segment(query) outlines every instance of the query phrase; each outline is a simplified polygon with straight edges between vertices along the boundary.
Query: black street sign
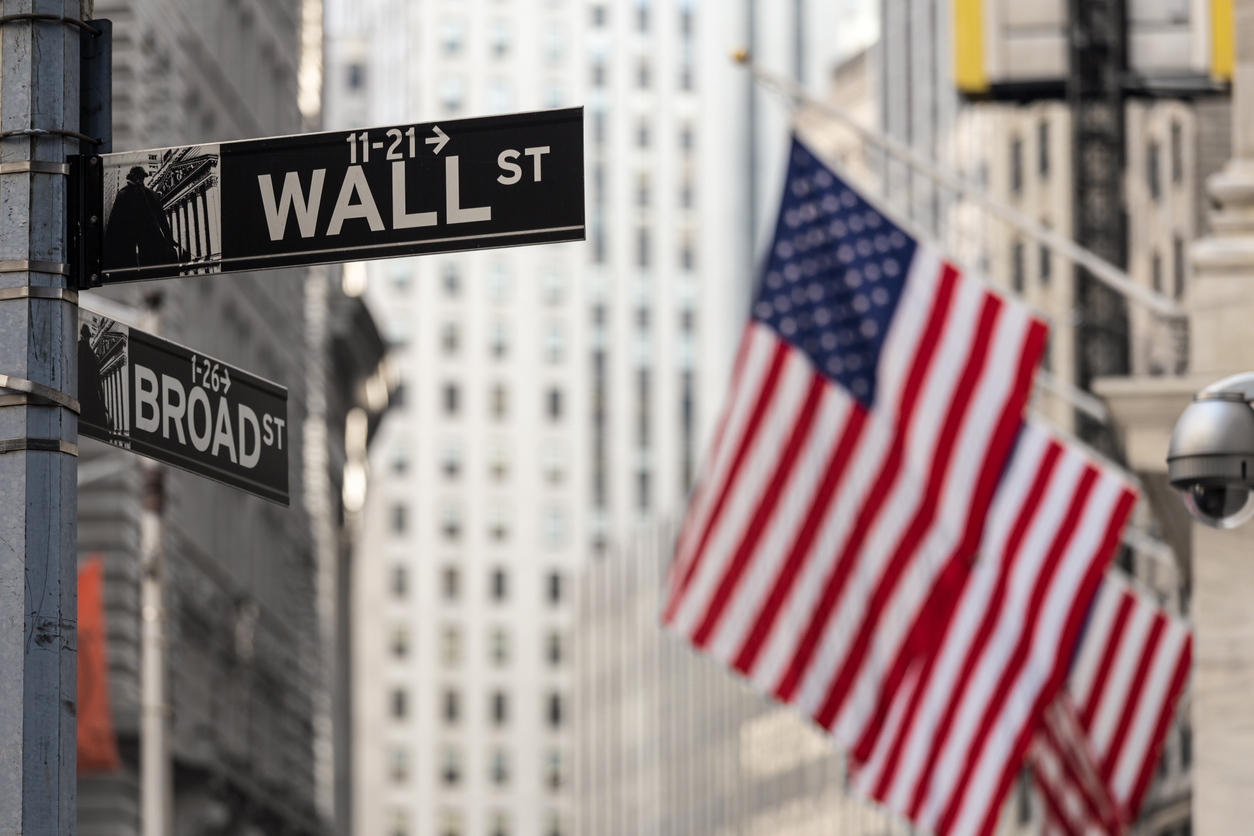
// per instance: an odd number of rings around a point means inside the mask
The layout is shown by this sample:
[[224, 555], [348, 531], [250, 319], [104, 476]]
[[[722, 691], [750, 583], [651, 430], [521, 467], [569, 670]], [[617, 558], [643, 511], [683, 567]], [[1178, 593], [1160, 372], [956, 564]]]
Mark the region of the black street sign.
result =
[[212, 358], [92, 312], [80, 308], [80, 328], [78, 341], [80, 434], [118, 446], [286, 506], [290, 503], [288, 472], [287, 389]]
[[575, 108], [520, 114], [110, 154], [89, 169], [99, 186], [100, 211], [87, 214], [104, 220], [100, 273], [90, 284], [272, 268], [584, 239], [583, 109]]

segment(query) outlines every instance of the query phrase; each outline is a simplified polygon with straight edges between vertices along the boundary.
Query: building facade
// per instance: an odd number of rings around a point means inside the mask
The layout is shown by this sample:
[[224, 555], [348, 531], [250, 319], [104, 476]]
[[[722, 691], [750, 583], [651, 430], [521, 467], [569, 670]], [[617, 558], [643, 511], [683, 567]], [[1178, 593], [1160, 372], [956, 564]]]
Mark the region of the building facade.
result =
[[[227, 833], [345, 833], [346, 794], [335, 783], [347, 773], [346, 694], [334, 686], [344, 678], [347, 602], [337, 599], [337, 582], [350, 559], [341, 488], [349, 455], [345, 429], [355, 409], [376, 423], [388, 393], [376, 383], [384, 345], [363, 300], [347, 296], [331, 271], [286, 269], [258, 274], [199, 275], [84, 292], [84, 305], [104, 305], [112, 315], [287, 386], [291, 506], [284, 508], [173, 468], [161, 468], [164, 492], [159, 541], [165, 560], [164, 608], [141, 612], [140, 521], [154, 481], [138, 456], [85, 439], [80, 441], [79, 556], [102, 555], [110, 701], [122, 768], [109, 773], [79, 773], [77, 832], [84, 834], [140, 833], [141, 622], [156, 619], [163, 625], [170, 772], [167, 832], [187, 836]], [[151, 0], [109, 0], [95, 4], [94, 16], [113, 20], [113, 149], [123, 151], [301, 132], [304, 119], [298, 104], [298, 70], [304, 58], [302, 3], [297, 0], [227, 0], [185, 4]], [[181, 242], [193, 253], [204, 241], [204, 195], [187, 187], [167, 206]], [[157, 174], [190, 185], [198, 182], [176, 153], [158, 150], [150, 163]]]

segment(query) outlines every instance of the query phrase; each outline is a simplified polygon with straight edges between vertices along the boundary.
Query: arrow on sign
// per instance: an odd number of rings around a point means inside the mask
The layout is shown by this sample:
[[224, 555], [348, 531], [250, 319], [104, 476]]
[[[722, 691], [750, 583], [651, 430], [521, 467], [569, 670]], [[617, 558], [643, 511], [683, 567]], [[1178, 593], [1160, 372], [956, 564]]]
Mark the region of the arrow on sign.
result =
[[222, 370], [223, 392], [224, 394], [228, 392], [230, 387], [231, 383], [228, 370], [224, 367]]
[[432, 126], [436, 136], [426, 138], [425, 143], [429, 145], [435, 144], [434, 153], [438, 155], [449, 140], [449, 136], [442, 131], [438, 126]]

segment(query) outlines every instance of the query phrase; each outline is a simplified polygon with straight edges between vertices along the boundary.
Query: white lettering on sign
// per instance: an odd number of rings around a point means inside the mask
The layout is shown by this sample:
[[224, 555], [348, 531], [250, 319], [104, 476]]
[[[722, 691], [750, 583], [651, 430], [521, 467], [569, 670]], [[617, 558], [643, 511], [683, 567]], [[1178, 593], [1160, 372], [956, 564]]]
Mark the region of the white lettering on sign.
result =
[[[165, 374], [157, 375], [154, 371], [138, 363], [134, 364], [136, 391], [135, 430], [155, 434], [159, 431], [164, 439], [176, 439], [179, 445], [190, 444], [199, 452], [229, 459], [245, 468], [252, 469], [258, 465], [263, 446], [282, 449], [285, 419], [268, 414], [258, 416], [252, 408], [243, 403], [231, 404], [223, 393], [219, 397], [216, 414], [209, 398], [214, 382], [220, 385], [230, 379], [226, 368], [214, 363], [212, 376], [202, 372], [200, 382], [196, 383], [198, 357], [192, 360], [193, 382], [189, 391], [179, 379]], [[237, 424], [232, 422], [232, 410], [238, 414]]]
[[271, 242], [281, 240], [285, 234], [289, 215], [294, 208], [301, 237], [308, 238], [314, 236], [326, 170], [318, 169], [313, 172], [310, 193], [308, 201], [302, 192], [298, 172], [288, 172], [285, 176], [282, 190], [276, 206], [272, 177], [268, 174], [257, 176]]
[[542, 178], [541, 175], [541, 160], [543, 155], [550, 152], [550, 146], [544, 146], [540, 147], [525, 148], [525, 154], [534, 158], [534, 182], [540, 182]]
[[519, 156], [520, 152], [513, 149], [507, 149], [498, 156], [498, 166], [505, 171], [511, 172], [510, 176], [502, 175], [497, 177], [498, 182], [505, 185], [512, 185], [518, 182], [521, 178], [521, 166], [514, 162]]
[[408, 214], [406, 207], [405, 178], [405, 162], [397, 161], [392, 163], [392, 192], [393, 214], [393, 229], [404, 229], [437, 225], [437, 212], [423, 212]]
[[491, 206], [460, 208], [460, 187], [459, 156], [453, 155], [446, 159], [446, 194], [447, 224], [454, 224], [487, 221], [491, 219]]
[[[384, 225], [361, 166], [349, 166], [332, 214], [326, 235], [330, 236], [340, 234], [343, 222], [352, 218], [366, 218], [372, 232], [382, 231]], [[354, 193], [359, 197], [359, 202], [351, 203]]]
[[158, 403], [158, 384], [156, 375], [153, 371], [137, 364], [135, 368], [136, 392], [136, 404], [135, 425], [137, 429], [147, 432], [155, 432], [159, 429], [160, 415], [160, 409]]

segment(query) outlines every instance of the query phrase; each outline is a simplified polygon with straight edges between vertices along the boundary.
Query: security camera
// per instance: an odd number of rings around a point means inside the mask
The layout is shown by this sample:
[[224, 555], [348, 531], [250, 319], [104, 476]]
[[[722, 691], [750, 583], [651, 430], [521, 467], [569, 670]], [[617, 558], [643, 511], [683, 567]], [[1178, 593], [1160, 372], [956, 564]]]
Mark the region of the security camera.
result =
[[1222, 529], [1234, 528], [1254, 518], [1254, 407], [1254, 373], [1243, 373], [1222, 380], [1198, 392], [1177, 421], [1171, 437], [1167, 459], [1169, 484], [1181, 491], [1185, 505], [1194, 518], [1209, 526]]

